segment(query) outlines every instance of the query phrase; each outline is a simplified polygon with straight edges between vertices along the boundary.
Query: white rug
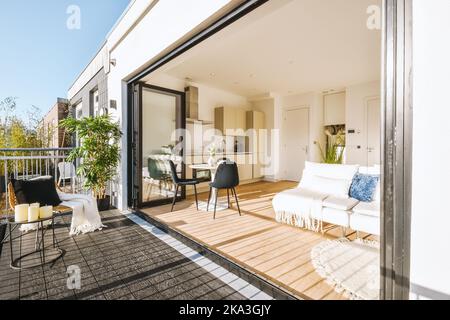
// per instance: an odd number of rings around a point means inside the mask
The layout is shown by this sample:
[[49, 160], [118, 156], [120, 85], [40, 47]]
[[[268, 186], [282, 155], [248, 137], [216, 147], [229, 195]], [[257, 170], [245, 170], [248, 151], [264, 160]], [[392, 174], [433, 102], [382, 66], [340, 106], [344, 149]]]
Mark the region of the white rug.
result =
[[379, 246], [377, 243], [360, 240], [351, 241], [345, 239], [331, 240], [325, 241], [320, 243], [313, 248], [311, 254], [312, 262], [316, 270], [327, 282], [334, 287], [336, 292], [343, 293], [346, 298], [364, 300], [375, 300], [379, 299], [379, 289], [380, 275], [379, 268], [380, 264], [379, 255]]

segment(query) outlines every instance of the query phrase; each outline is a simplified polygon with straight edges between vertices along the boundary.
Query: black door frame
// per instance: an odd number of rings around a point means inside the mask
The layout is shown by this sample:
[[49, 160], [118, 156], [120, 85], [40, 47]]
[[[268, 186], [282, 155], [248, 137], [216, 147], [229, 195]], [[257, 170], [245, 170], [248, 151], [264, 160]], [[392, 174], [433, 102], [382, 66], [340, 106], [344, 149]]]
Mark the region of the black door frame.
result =
[[[130, 131], [132, 132], [131, 139], [132, 137], [129, 159], [131, 156], [131, 162], [133, 165], [129, 173], [131, 173], [131, 182], [132, 186], [131, 195], [132, 199], [131, 206], [134, 209], [148, 208], [168, 204], [172, 202], [173, 198], [168, 198], [144, 202], [142, 199], [143, 191], [143, 185], [142, 168], [144, 167], [143, 160], [143, 140], [142, 129], [144, 125], [142, 121], [143, 103], [143, 90], [147, 89], [157, 93], [170, 95], [177, 98], [176, 115], [176, 129], [186, 130], [186, 112], [185, 93], [183, 92], [157, 86], [151, 85], [142, 82], [138, 82], [132, 85], [132, 89], [134, 93], [132, 101]], [[183, 154], [185, 141], [183, 135], [180, 140], [183, 146], [180, 155], [183, 160], [181, 166], [181, 178], [185, 177], [186, 168]], [[177, 200], [183, 200], [186, 196], [186, 190], [184, 186], [181, 191], [181, 195], [177, 197]]]
[[[409, 299], [410, 242], [411, 222], [412, 132], [412, 47], [412, 0], [382, 0], [383, 24], [383, 57], [382, 98], [383, 102], [382, 113], [382, 168], [383, 172], [382, 183], [381, 234], [380, 299]], [[238, 6], [196, 35], [153, 63], [128, 81], [128, 88], [129, 116], [132, 105], [134, 92], [132, 87], [141, 79], [188, 50], [270, 0], [248, 0]], [[133, 196], [131, 179], [132, 169], [128, 169], [128, 197]], [[129, 129], [128, 142], [133, 146], [135, 133]], [[128, 160], [131, 164], [131, 157], [131, 149], [128, 153]], [[129, 205], [133, 204], [129, 197]]]

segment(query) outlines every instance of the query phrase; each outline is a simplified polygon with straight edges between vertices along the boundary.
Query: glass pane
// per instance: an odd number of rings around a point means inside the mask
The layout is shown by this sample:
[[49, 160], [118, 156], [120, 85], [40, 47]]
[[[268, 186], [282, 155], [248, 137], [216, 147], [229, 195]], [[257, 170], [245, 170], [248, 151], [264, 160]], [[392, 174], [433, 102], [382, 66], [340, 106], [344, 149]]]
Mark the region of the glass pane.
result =
[[177, 97], [173, 95], [163, 93], [144, 88], [142, 94], [142, 171], [142, 203], [164, 199], [173, 198], [175, 189], [171, 176], [169, 160], [172, 160], [177, 166], [177, 170], [180, 175], [181, 167], [181, 159], [171, 154], [176, 143], [175, 138], [176, 121]]

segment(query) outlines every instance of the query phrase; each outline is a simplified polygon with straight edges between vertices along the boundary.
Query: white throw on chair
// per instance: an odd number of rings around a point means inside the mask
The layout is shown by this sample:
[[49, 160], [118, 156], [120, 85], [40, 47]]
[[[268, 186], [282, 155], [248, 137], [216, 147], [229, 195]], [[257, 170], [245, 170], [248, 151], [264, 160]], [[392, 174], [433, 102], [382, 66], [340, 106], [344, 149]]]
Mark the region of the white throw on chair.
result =
[[75, 191], [76, 185], [77, 180], [76, 171], [74, 164], [70, 162], [62, 162], [58, 163], [58, 169], [59, 173], [58, 186], [60, 186], [62, 181], [64, 180], [70, 179], [71, 187], [72, 185], [72, 190]]

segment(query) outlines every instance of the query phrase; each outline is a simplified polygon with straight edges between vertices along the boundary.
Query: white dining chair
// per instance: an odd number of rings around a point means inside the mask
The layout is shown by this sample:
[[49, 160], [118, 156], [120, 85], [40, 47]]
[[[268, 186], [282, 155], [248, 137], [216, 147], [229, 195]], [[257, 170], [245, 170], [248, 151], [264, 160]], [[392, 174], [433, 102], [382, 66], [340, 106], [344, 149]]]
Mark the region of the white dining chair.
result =
[[61, 182], [70, 179], [71, 186], [73, 191], [76, 191], [76, 186], [77, 180], [76, 169], [73, 163], [71, 162], [62, 162], [58, 163], [58, 169], [59, 173], [58, 186], [61, 186]]

